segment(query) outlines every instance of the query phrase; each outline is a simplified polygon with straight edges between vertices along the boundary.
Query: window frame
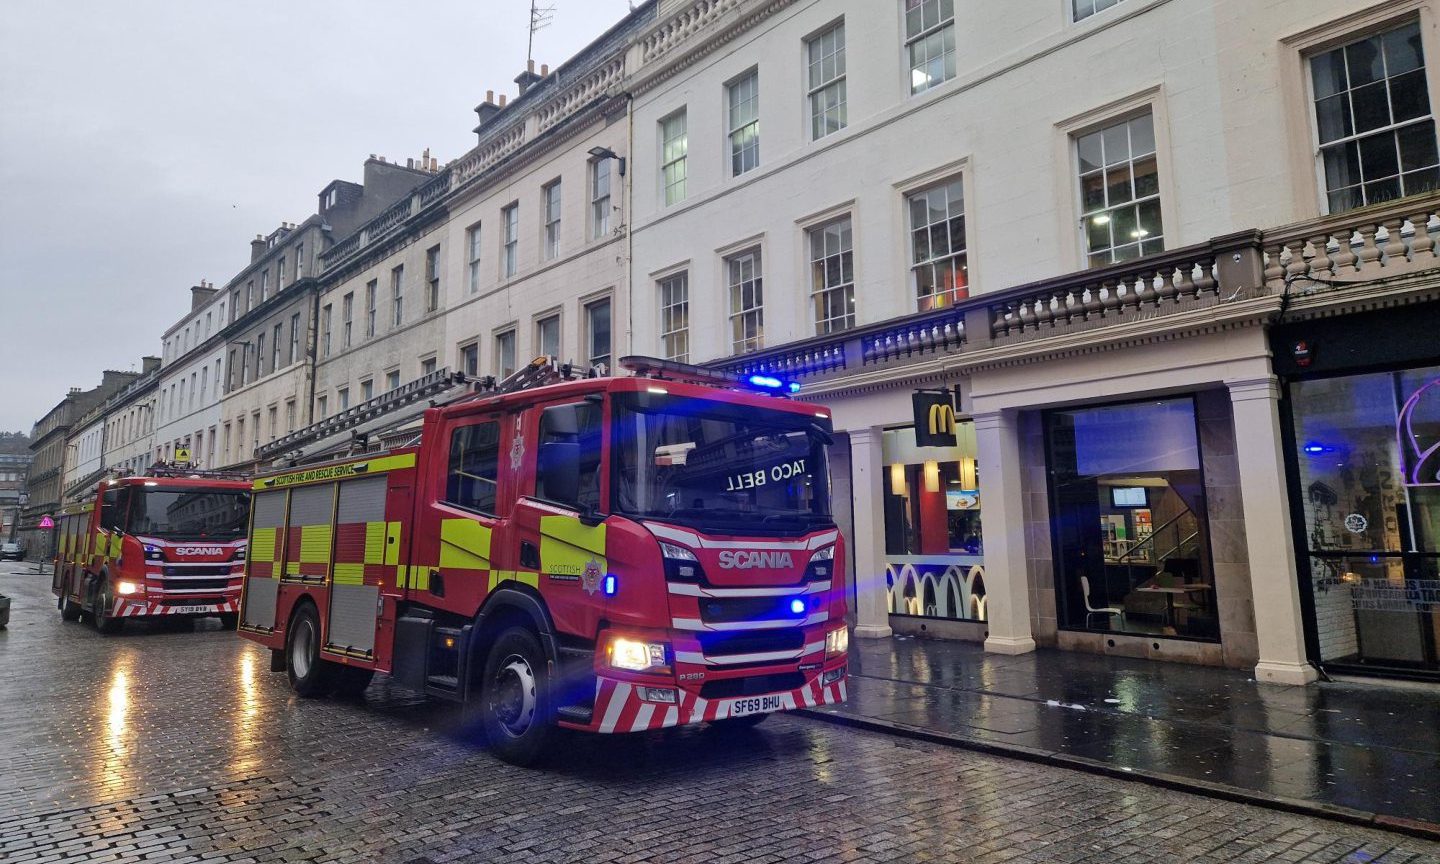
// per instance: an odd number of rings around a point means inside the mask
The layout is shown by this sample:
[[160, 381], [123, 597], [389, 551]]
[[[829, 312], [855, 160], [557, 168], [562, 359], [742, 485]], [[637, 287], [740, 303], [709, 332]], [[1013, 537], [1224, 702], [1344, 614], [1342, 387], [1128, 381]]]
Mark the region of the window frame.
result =
[[[728, 164], [728, 178], [737, 178], [761, 167], [760, 148], [760, 91], [759, 68], [757, 64], [724, 83], [725, 95], [724, 128], [726, 132], [726, 160]], [[734, 120], [736, 109], [753, 103], [753, 115], [738, 126]], [[749, 144], [742, 145], [737, 153], [735, 145], [737, 136], [753, 128], [753, 147]], [[737, 100], [738, 88], [753, 81], [753, 95]], [[746, 166], [744, 154], [748, 151], [753, 152], [754, 163]], [[737, 157], [741, 161], [737, 169]]]
[[397, 329], [403, 326], [403, 318], [404, 298], [403, 291], [404, 263], [391, 267], [392, 309], [392, 329]]
[[[848, 92], [846, 63], [845, 20], [843, 16], [803, 39], [804, 55], [806, 104], [809, 121], [809, 140], [815, 142], [844, 130], [848, 125]], [[837, 73], [831, 78], [826, 79], [817, 85], [813, 83], [811, 72], [818, 63], [812, 57], [813, 49], [827, 37], [838, 34], [838, 45], [835, 51], [828, 55], [822, 55], [818, 62], [822, 69], [826, 58], [836, 58]], [[827, 131], [818, 131], [816, 123], [833, 109], [839, 109], [838, 126]], [[829, 90], [838, 86], [838, 103], [816, 111], [817, 97], [823, 96]]]
[[[660, 276], [656, 279], [657, 307], [659, 314], [658, 330], [661, 353], [665, 359], [677, 362], [689, 362], [690, 350], [689, 328], [690, 320], [689, 268], [683, 268]], [[667, 303], [667, 284], [678, 281], [684, 296], [678, 303]], [[676, 328], [668, 327], [678, 315], [683, 315], [684, 326]], [[685, 351], [676, 352], [672, 350], [674, 344], [670, 340], [678, 337]], [[681, 312], [672, 317], [669, 310], [681, 308]]]
[[[958, 257], [964, 256], [963, 268], [966, 274], [966, 283], [961, 296], [954, 299], [962, 300], [970, 296], [970, 287], [974, 282], [974, 265], [970, 258], [971, 218], [964, 205], [969, 196], [968, 160], [926, 176], [900, 188], [904, 227], [902, 254], [906, 262], [906, 278], [908, 289], [908, 302], [915, 312], [924, 312], [939, 308], [946, 308], [954, 303], [923, 308], [918, 290], [917, 272], [923, 267], [935, 267], [944, 262], [951, 262]], [[913, 197], [948, 188], [952, 185], [959, 185], [962, 205], [960, 216], [964, 225], [964, 248], [962, 252], [953, 252], [953, 239], [950, 252], [942, 259], [933, 255], [924, 262], [914, 261], [914, 235], [917, 229], [912, 220], [911, 205]], [[947, 193], [945, 224], [955, 219], [950, 210], [951, 201]], [[945, 293], [931, 293], [928, 298], [944, 297]], [[940, 223], [927, 223], [927, 229]]]
[[501, 275], [502, 280], [513, 278], [518, 272], [519, 209], [519, 204], [517, 200], [502, 208], [501, 213], [502, 236]]
[[[607, 158], [593, 158], [589, 160], [588, 183], [590, 210], [590, 239], [594, 241], [604, 239], [610, 232], [610, 215], [612, 203], [611, 159]], [[600, 182], [603, 177], [604, 183], [604, 194], [600, 195]]]
[[[607, 292], [582, 301], [581, 308], [584, 331], [584, 344], [587, 370], [597, 365], [597, 360], [603, 362], [608, 374], [614, 367], [614, 304], [612, 295]], [[607, 330], [607, 350], [602, 354], [596, 352], [595, 337], [595, 312], [601, 307], [605, 307], [608, 319]]]
[[441, 280], [441, 245], [437, 243], [425, 250], [425, 265], [427, 290], [426, 297], [426, 314], [433, 313], [439, 309]]
[[[1365, 187], [1370, 184], [1363, 178], [1353, 185], [1362, 200], [1352, 207], [1337, 211], [1332, 205], [1325, 162], [1326, 151], [1352, 143], [1358, 149], [1360, 141], [1379, 135], [1392, 135], [1398, 140], [1400, 130], [1429, 124], [1440, 151], [1440, 116], [1437, 116], [1431, 67], [1434, 58], [1423, 21], [1418, 14], [1410, 13], [1393, 17], [1381, 25], [1350, 31], [1331, 43], [1302, 52], [1301, 57], [1310, 138], [1313, 154], [1318, 201], [1322, 215], [1347, 212], [1425, 194], [1431, 190], [1405, 194], [1403, 189], [1407, 172], [1397, 152], [1397, 173], [1383, 179], [1395, 179], [1401, 186], [1401, 195], [1382, 201], [1369, 202]], [[1322, 144], [1318, 102], [1314, 82], [1314, 62], [1320, 57], [1343, 51], [1350, 46], [1412, 26], [1417, 28], [1422, 56], [1421, 77], [1426, 84], [1428, 113], [1398, 122], [1389, 122], [1362, 132], [1356, 131]], [[1345, 95], [1351, 119], [1355, 114], [1354, 92], [1359, 88], [1349, 86], [1335, 95]], [[1387, 111], [1391, 107], [1389, 82], [1398, 76], [1387, 75], [1363, 88], [1384, 82]], [[1357, 153], [1356, 169], [1363, 175], [1364, 159]]]
[[[499, 414], [478, 418], [466, 418], [463, 423], [457, 423], [451, 427], [443, 481], [440, 485], [442, 492], [438, 503], [464, 512], [492, 519], [500, 518], [502, 499], [500, 494], [502, 477], [501, 464], [501, 454], [505, 450], [504, 441], [505, 424]], [[473, 474], [476, 480], [492, 483], [494, 494], [492, 511], [454, 500], [450, 497], [450, 480], [454, 467], [456, 436], [464, 431], [487, 425], [493, 426], [495, 431], [495, 463], [494, 480]]]
[[[683, 202], [687, 198], [688, 170], [688, 105], [682, 107], [659, 120], [659, 135], [660, 151], [659, 155], [661, 200], [663, 206], [671, 206]], [[680, 125], [679, 135], [675, 137], [668, 137], [667, 125], [678, 120]], [[667, 147], [673, 142], [677, 142], [678, 155], [673, 158], [668, 158]], [[672, 173], [681, 175], [677, 178], [672, 175], [671, 169], [677, 169]], [[676, 189], [678, 194], [671, 196]]]
[[353, 321], [354, 291], [345, 293], [342, 298], [342, 351], [350, 348], [352, 344]]
[[[958, 47], [955, 43], [956, 19], [953, 0], [934, 0], [938, 11], [943, 12], [941, 6], [948, 1], [951, 5], [949, 18], [941, 17], [937, 23], [927, 28], [923, 23], [924, 4], [933, 0], [915, 0], [921, 10], [921, 28], [913, 37], [908, 31], [908, 11], [905, 4], [910, 0], [903, 0], [899, 5], [900, 17], [900, 32], [902, 39], [902, 56], [904, 61], [905, 89], [907, 98], [913, 98], [937, 89], [958, 77]], [[941, 35], [941, 78], [917, 90], [915, 81], [915, 49], [931, 37]], [[943, 33], [950, 27], [951, 49], [945, 52]], [[945, 63], [946, 54], [953, 59], [947, 71]], [[927, 55], [924, 65], [933, 59]]]
[[542, 253], [545, 261], [553, 261], [561, 256], [561, 231], [563, 211], [563, 193], [562, 178], [556, 178], [542, 186]]
[[[515, 372], [518, 368], [518, 327], [512, 323], [493, 331], [492, 338], [495, 354], [494, 358], [495, 362], [496, 378], [502, 380]], [[509, 359], [510, 367], [507, 372], [506, 365], [505, 350], [508, 344], [510, 355]]]
[[[808, 302], [811, 322], [817, 336], [833, 335], [853, 329], [857, 324], [854, 251], [854, 223], [853, 212], [847, 212], [805, 227], [805, 251], [808, 274]], [[821, 319], [819, 305], [833, 293], [841, 292], [846, 310], [839, 318], [832, 317]], [[822, 268], [817, 272], [828, 280], [828, 260], [838, 258], [841, 282], [831, 285], [826, 281], [816, 286], [817, 264]], [[824, 249], [825, 239], [831, 229], [841, 229], [836, 241], [843, 245], [832, 254]], [[847, 254], [849, 258], [850, 280], [844, 280], [845, 262]], [[815, 245], [817, 238], [821, 243], [821, 256], [816, 258]], [[849, 248], [843, 248], [844, 238], [849, 235]], [[830, 322], [841, 321], [839, 327]]]
[[468, 272], [468, 290], [471, 295], [478, 294], [480, 289], [482, 258], [482, 222], [478, 221], [466, 229], [467, 268]]
[[[725, 288], [724, 300], [726, 308], [730, 354], [736, 357], [764, 349], [764, 253], [761, 244], [754, 244], [734, 251], [722, 257], [722, 277]], [[752, 260], [753, 279], [745, 280], [742, 276], [738, 282], [731, 281], [732, 263], [738, 263], [748, 258]], [[758, 331], [758, 336], [737, 339], [736, 325], [745, 327], [745, 316], [754, 315]], [[747, 280], [757, 296], [759, 301], [755, 305], [737, 308], [735, 301], [737, 297], [743, 299]]]
[[[537, 356], [546, 355], [553, 356], [559, 359], [563, 350], [563, 326], [562, 311], [558, 309], [551, 309], [534, 316], [533, 331], [534, 343]], [[544, 350], [544, 329], [549, 322], [554, 322], [556, 350], [553, 354]]]

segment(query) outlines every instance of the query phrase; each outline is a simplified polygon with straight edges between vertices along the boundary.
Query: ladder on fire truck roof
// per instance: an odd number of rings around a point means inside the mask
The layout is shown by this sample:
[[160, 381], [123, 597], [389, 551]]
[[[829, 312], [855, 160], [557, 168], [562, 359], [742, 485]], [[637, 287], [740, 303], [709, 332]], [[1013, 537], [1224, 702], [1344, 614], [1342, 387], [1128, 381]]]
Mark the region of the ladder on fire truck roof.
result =
[[[377, 445], [403, 446], [405, 438], [419, 433], [416, 427], [427, 409], [475, 398], [486, 398], [581, 377], [577, 366], [558, 363], [554, 357], [540, 356], [500, 382], [492, 376], [475, 377], [442, 369], [257, 448], [256, 458], [288, 462], [291, 466], [372, 450]], [[590, 377], [604, 373], [597, 368], [584, 373]]]

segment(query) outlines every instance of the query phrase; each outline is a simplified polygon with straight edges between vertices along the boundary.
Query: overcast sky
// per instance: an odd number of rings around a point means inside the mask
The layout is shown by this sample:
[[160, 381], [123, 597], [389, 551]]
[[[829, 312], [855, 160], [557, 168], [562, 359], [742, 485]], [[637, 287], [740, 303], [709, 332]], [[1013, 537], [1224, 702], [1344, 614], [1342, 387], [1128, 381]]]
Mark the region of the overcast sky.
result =
[[[371, 152], [401, 162], [428, 149], [442, 164], [466, 152], [475, 143], [473, 110], [489, 88], [515, 96], [514, 78], [524, 66], [530, 0], [321, 0], [218, 3], [189, 0], [75, 0], [28, 2], [0, 3], [0, 274], [0, 430], [26, 431], [73, 386], [94, 387], [103, 368], [138, 369], [141, 355], [159, 355], [161, 333], [188, 311], [188, 288], [203, 278], [221, 286], [248, 261], [250, 239], [313, 214], [319, 189], [334, 178], [360, 181], [363, 161]], [[536, 34], [535, 59], [555, 67], [628, 13], [628, 0], [541, 0], [555, 9], [553, 23]]]

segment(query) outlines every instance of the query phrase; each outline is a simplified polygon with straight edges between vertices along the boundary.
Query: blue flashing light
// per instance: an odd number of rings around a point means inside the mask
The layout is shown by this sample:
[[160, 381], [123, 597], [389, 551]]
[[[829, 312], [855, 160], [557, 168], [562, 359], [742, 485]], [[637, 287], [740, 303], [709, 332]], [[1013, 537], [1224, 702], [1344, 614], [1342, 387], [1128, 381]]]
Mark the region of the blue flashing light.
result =
[[1316, 455], [1333, 452], [1336, 449], [1332, 446], [1323, 444], [1316, 442], [1308, 442], [1302, 448], [1303, 452], [1310, 455]]
[[769, 389], [780, 389], [783, 385], [780, 379], [770, 376], [756, 374], [749, 376], [748, 381], [754, 386]]
[[618, 582], [617, 577], [613, 574], [609, 574], [605, 576], [603, 583], [603, 592], [606, 597], [613, 596], [617, 593], [618, 587]]
[[801, 390], [801, 385], [797, 382], [790, 382], [788, 386], [789, 392], [793, 393], [797, 393]]
[[790, 601], [790, 611], [795, 615], [803, 614], [805, 610], [805, 602], [801, 599], [797, 598]]

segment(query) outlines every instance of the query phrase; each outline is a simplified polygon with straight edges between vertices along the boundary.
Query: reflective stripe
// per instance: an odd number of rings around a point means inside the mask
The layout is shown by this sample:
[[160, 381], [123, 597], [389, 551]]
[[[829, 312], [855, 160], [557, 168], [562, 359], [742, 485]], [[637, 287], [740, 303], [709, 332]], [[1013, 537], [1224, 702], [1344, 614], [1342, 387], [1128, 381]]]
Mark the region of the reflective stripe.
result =
[[439, 564], [441, 568], [475, 569], [486, 570], [490, 569], [492, 529], [474, 520], [466, 518], [441, 520], [441, 539]]
[[628, 699], [631, 688], [630, 683], [621, 682], [616, 684], [612, 693], [599, 729], [603, 733], [609, 733], [613, 732]]
[[804, 595], [822, 593], [830, 589], [832, 582], [824, 581], [798, 586], [755, 588], [710, 588], [688, 583], [667, 583], [669, 592], [674, 595], [716, 598], [735, 598]]
[[720, 632], [738, 630], [776, 629], [785, 627], [806, 626], [828, 620], [828, 612], [816, 612], [802, 620], [788, 619], [708, 623], [696, 618], [672, 618], [673, 629], [696, 631], [713, 631]]
[[349, 477], [370, 475], [413, 467], [416, 463], [416, 453], [357, 460], [342, 464], [289, 472], [257, 478], [252, 483], [252, 490], [260, 490], [335, 480]]
[[631, 731], [641, 731], [648, 728], [651, 717], [655, 710], [655, 706], [647, 702], [641, 704], [634, 720], [631, 725]]

